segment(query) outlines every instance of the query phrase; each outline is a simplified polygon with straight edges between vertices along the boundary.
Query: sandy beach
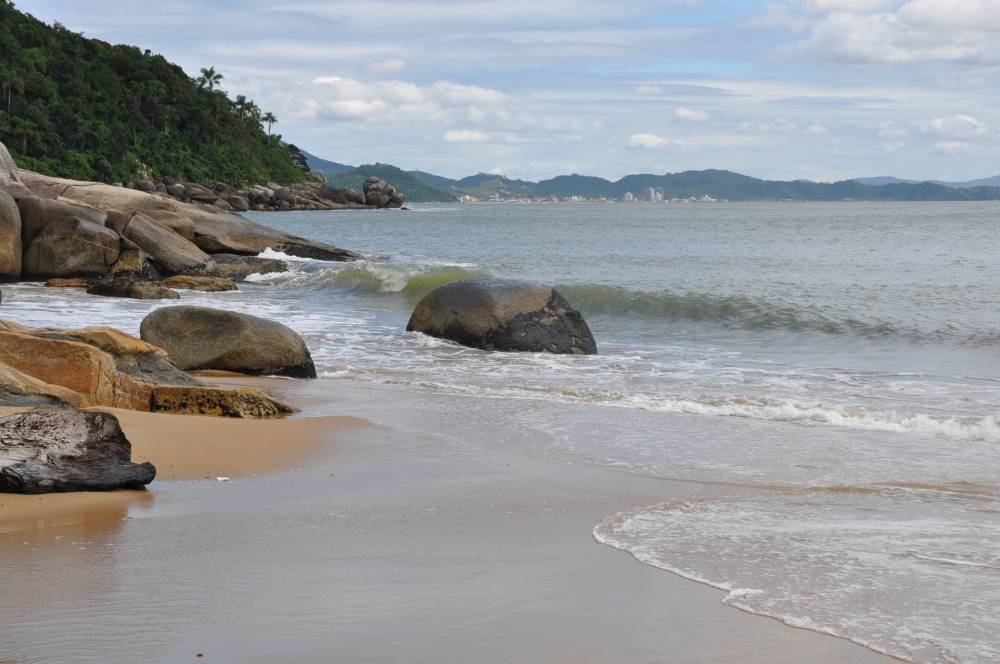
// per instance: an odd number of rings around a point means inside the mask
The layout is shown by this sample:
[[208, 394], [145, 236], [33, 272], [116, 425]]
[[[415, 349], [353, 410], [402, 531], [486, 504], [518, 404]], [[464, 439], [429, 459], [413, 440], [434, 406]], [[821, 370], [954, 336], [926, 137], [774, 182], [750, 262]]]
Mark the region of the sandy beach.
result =
[[[38, 496], [5, 496], [0, 499], [0, 556], [6, 562], [1, 602], [19, 611], [5, 615], [0, 636], [0, 662], [64, 662], [191, 661], [201, 652], [206, 661], [227, 662], [432, 662], [895, 662], [844, 640], [786, 626], [721, 604], [724, 593], [642, 564], [625, 553], [596, 543], [591, 530], [608, 515], [678, 497], [750, 491], [740, 487], [647, 478], [598, 466], [540, 461], [417, 431], [395, 430], [347, 417], [300, 417], [266, 422], [117, 411], [137, 459], [154, 461], [161, 472], [148, 491]], [[295, 404], [307, 408], [318, 396], [306, 382], [245, 380], [281, 386]], [[365, 397], [364, 391], [344, 387], [327, 397], [344, 405]]]

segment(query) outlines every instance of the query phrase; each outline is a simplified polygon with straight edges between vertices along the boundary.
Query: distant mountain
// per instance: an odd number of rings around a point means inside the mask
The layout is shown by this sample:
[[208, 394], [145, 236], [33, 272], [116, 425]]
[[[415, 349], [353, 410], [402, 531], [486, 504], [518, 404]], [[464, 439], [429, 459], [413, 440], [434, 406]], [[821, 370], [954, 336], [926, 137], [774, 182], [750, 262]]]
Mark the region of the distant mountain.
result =
[[355, 167], [348, 165], [339, 163], [323, 159], [300, 149], [300, 152], [306, 157], [310, 170], [321, 170], [328, 176], [335, 173], [351, 171]]
[[377, 163], [372, 165], [362, 165], [346, 171], [332, 173], [326, 172], [328, 183], [333, 188], [352, 188], [358, 191], [362, 191], [364, 179], [371, 176], [377, 176], [387, 181], [406, 196], [407, 202], [452, 202], [458, 200], [454, 194], [429, 185], [419, 180], [410, 173], [388, 164]]
[[964, 189], [979, 187], [1000, 187], [1000, 176], [998, 176], [963, 182], [949, 182], [937, 180], [920, 181], [914, 180], [906, 180], [888, 176], [882, 176], [880, 177], [858, 178], [853, 181], [870, 186], [878, 186], [897, 183], [918, 184], [922, 181], [953, 188]]

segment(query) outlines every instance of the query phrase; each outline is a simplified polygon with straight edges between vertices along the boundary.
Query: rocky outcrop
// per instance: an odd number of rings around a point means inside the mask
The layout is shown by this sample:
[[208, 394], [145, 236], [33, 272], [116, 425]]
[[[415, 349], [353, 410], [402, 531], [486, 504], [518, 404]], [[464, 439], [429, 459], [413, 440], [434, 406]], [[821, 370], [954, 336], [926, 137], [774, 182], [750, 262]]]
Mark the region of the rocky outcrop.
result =
[[[14, 199], [4, 191], [0, 191], [0, 282], [12, 282], [20, 279], [22, 267], [22, 236], [20, 212]], [[2, 167], [2, 158], [0, 158], [0, 167]]]
[[48, 279], [43, 285], [46, 287], [59, 288], [82, 288], [86, 289], [90, 284], [89, 280], [82, 278], [77, 277], [68, 279], [58, 278]]
[[236, 284], [230, 279], [219, 277], [203, 277], [181, 276], [176, 276], [161, 280], [160, 285], [172, 289], [177, 289], [198, 291], [205, 292], [220, 292], [233, 291], [237, 290]]
[[26, 196], [31, 195], [30, 191], [24, 184], [21, 179], [19, 170], [17, 166], [6, 147], [0, 142], [0, 190], [5, 191], [9, 195], [16, 199]]
[[112, 267], [108, 274], [108, 279], [119, 280], [131, 280], [155, 282], [160, 280], [161, 276], [155, 267], [150, 256], [127, 238], [122, 237], [122, 247], [117, 261]]
[[193, 241], [203, 251], [208, 254], [231, 254], [247, 256], [254, 256], [261, 252], [255, 249], [228, 239], [219, 237], [203, 235], [195, 237]]
[[220, 275], [233, 281], [243, 281], [252, 274], [270, 274], [287, 272], [289, 268], [288, 263], [282, 260], [227, 254], [217, 254], [212, 257], [216, 262]]
[[95, 223], [75, 217], [64, 217], [45, 226], [30, 243], [23, 256], [22, 277], [26, 280], [44, 280], [56, 277], [101, 277], [107, 274], [118, 259], [121, 248], [120, 236], [113, 231]]
[[155, 282], [125, 278], [102, 280], [91, 283], [87, 289], [87, 293], [92, 295], [133, 299], [146, 300], [179, 299], [179, 295], [169, 288]]
[[278, 416], [295, 410], [263, 392], [251, 389], [230, 390], [207, 385], [177, 368], [162, 349], [111, 328], [101, 327], [76, 330], [34, 330], [6, 321], [0, 321], [0, 405], [37, 405], [49, 403], [82, 407], [103, 406], [143, 411], [217, 415], [254, 418]]
[[131, 445], [125, 436], [116, 417], [112, 413], [82, 411], [77, 409], [63, 410], [45, 408], [31, 412], [14, 414], [0, 419], [0, 492], [30, 494], [78, 491], [98, 491], [120, 489], [139, 489], [150, 483], [155, 477], [155, 467], [149, 463], [135, 464], [131, 462]]
[[185, 239], [192, 241], [195, 239], [195, 227], [190, 217], [174, 212], [162, 210], [151, 211], [143, 212], [143, 216], [165, 229], [173, 232]]
[[174, 363], [185, 371], [213, 369], [230, 371], [252, 375], [279, 375], [300, 378], [316, 378], [316, 372], [311, 356], [302, 338], [291, 329], [279, 323], [237, 312], [190, 306], [174, 306], [159, 309], [148, 315], [140, 324], [140, 335], [143, 340], [166, 350]]
[[141, 213], [137, 213], [124, 229], [124, 236], [133, 242], [148, 255], [159, 272], [165, 276], [181, 274], [201, 276], [215, 276], [219, 273], [213, 260], [196, 246], [175, 233], [162, 227]]
[[405, 199], [402, 194], [398, 194], [393, 186], [376, 176], [373, 176], [366, 179], [363, 186], [365, 194], [365, 201], [369, 206], [379, 208], [397, 208], [401, 207]]
[[453, 341], [468, 346], [485, 350], [589, 354], [597, 354], [596, 342], [581, 314], [573, 309], [560, 294], [549, 286], [516, 280], [490, 279], [472, 279], [453, 282], [435, 289], [420, 301], [411, 316], [406, 329]]

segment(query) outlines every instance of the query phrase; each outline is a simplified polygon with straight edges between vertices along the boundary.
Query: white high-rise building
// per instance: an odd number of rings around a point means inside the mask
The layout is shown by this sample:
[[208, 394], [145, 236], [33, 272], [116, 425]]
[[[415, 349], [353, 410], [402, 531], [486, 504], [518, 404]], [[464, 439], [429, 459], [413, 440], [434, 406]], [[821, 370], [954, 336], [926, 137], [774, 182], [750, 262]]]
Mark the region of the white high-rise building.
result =
[[646, 190], [645, 200], [650, 201], [655, 201], [655, 191], [652, 187], [648, 187]]
[[630, 192], [626, 192], [624, 199], [626, 201], [633, 201], [634, 197], [632, 193]]

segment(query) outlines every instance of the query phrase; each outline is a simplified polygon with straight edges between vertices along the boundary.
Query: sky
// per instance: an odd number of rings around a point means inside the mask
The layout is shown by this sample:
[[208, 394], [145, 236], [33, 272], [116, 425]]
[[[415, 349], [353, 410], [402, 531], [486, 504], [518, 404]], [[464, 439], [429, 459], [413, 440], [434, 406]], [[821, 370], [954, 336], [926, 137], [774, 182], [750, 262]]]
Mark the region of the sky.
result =
[[774, 2], [702, 0], [608, 2], [604, 0], [394, 0], [269, 2], [238, 0], [136, 2], [132, 0], [18, 0], [17, 8], [90, 37], [152, 49], [196, 77], [202, 67], [213, 66], [225, 76], [223, 87], [232, 97], [243, 94], [280, 119], [274, 131], [314, 155], [352, 165], [379, 161], [453, 178], [488, 171], [534, 181], [572, 172], [615, 179], [631, 173], [661, 173], [718, 168], [767, 179], [831, 181], [868, 176], [961, 181], [1000, 174], [1000, 0], [789, 0]]

